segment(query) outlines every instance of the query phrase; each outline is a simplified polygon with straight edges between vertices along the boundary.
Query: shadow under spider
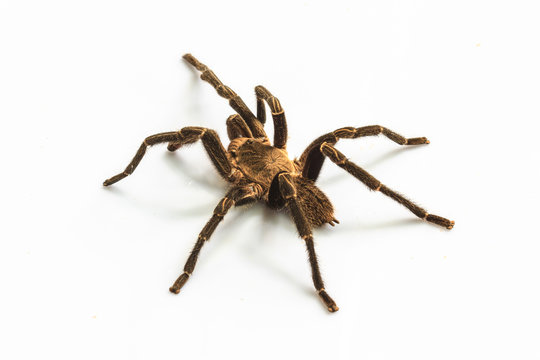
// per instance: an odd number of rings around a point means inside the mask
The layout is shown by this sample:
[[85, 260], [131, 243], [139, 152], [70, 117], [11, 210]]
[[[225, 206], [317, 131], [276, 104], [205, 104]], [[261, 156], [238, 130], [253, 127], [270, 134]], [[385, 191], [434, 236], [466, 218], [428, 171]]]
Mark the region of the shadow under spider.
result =
[[[165, 160], [165, 162], [169, 168], [179, 172], [186, 175], [186, 176], [209, 189], [216, 190], [216, 194], [221, 190], [220, 194], [224, 194], [227, 191], [228, 185], [221, 177], [217, 176], [204, 176], [204, 174], [194, 171], [194, 167], [184, 161], [181, 156], [179, 156], [175, 153], [167, 152], [163, 157]], [[215, 172], [213, 169], [211, 171]]]
[[[363, 167], [368, 168], [372, 168], [389, 160], [397, 157], [406, 151], [412, 151], [416, 148], [410, 147], [402, 147], [395, 149], [391, 150], [379, 156], [373, 160], [367, 163], [363, 164]], [[322, 185], [329, 185], [338, 181], [340, 181], [346, 178], [350, 178], [349, 174], [345, 172], [338, 172], [340, 173], [330, 176], [326, 177], [322, 176], [318, 183]]]
[[[282, 229], [286, 224], [290, 224], [291, 229], [294, 235], [291, 236], [291, 242], [297, 240], [298, 236], [295, 232], [293, 224], [290, 221], [290, 215], [285, 211], [275, 211], [270, 209], [262, 204], [260, 204], [258, 214], [261, 221], [259, 242], [266, 242], [273, 241], [275, 237], [275, 232], [271, 229], [278, 227]], [[272, 273], [279, 276], [297, 288], [302, 290], [306, 295], [312, 295], [312, 285], [303, 281], [294, 273], [287, 271], [276, 262], [272, 258], [265, 256], [265, 252], [260, 250], [261, 246], [253, 246], [245, 249], [245, 252], [249, 255], [249, 259], [272, 270]], [[304, 249], [299, 245], [299, 253], [304, 254]], [[306, 272], [310, 269], [306, 267]]]
[[[214, 198], [211, 198], [204, 202], [199, 201], [195, 202], [182, 202], [181, 204], [186, 206], [181, 207], [159, 206], [159, 209], [157, 209], [159, 202], [147, 201], [142, 199], [135, 194], [123, 190], [117, 187], [106, 187], [105, 190], [114, 195], [123, 199], [131, 204], [134, 208], [144, 208], [148, 211], [153, 211], [148, 209], [152, 209], [157, 210], [161, 213], [170, 218], [197, 217], [206, 217], [211, 214], [217, 200], [227, 189], [226, 183], [217, 181], [211, 182], [200, 176], [195, 175], [195, 173], [189, 171], [190, 167], [182, 163], [179, 165], [177, 160], [166, 155], [165, 158], [169, 158], [166, 164], [172, 168], [179, 169], [195, 182], [202, 185], [207, 188], [212, 190], [218, 195]], [[177, 196], [182, 197], [182, 193], [189, 187], [184, 186], [182, 192]], [[195, 189], [198, 191], [204, 191], [201, 189]]]
[[343, 221], [337, 226], [331, 229], [323, 229], [323, 231], [343, 232], [348, 232], [361, 230], [362, 231], [367, 231], [383, 229], [388, 228], [397, 228], [407, 226], [413, 226], [417, 224], [425, 224], [425, 222], [419, 219], [402, 218], [394, 220], [384, 221], [374, 223], [372, 222], [359, 222], [358, 220], [354, 219], [346, 223]]
[[187, 118], [194, 123], [199, 124], [205, 124], [203, 113], [203, 107], [201, 103], [200, 88], [200, 84], [199, 77], [197, 71], [193, 67], [186, 63], [182, 62], [188, 69], [191, 74], [190, 79], [188, 83], [186, 91], [183, 92], [182, 97], [185, 101], [184, 100], [185, 105], [186, 117]]

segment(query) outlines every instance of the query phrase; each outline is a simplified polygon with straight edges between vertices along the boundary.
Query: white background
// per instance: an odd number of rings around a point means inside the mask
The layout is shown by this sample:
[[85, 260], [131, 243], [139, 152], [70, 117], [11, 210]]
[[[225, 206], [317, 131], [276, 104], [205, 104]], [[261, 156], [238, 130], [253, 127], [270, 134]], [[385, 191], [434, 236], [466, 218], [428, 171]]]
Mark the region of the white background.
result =
[[[0, 6], [0, 95], [1, 143], [0, 357], [4, 359], [265, 359], [288, 358], [342, 359], [540, 359], [540, 243], [538, 233], [538, 135], [540, 82], [539, 13], [536, 1], [263, 1], [1, 1]], [[289, 124], [289, 154], [295, 158], [315, 137], [340, 127], [380, 124], [408, 137], [427, 136], [432, 144], [405, 149], [382, 137], [342, 141], [337, 148], [393, 189], [402, 192], [432, 212], [457, 221], [452, 232], [425, 223], [380, 193], [374, 193], [328, 161], [318, 183], [333, 201], [341, 225], [315, 230], [316, 245], [327, 290], [341, 310], [329, 315], [313, 290], [305, 248], [288, 216], [273, 213], [261, 205], [231, 211], [204, 248], [192, 278], [177, 297], [167, 289], [178, 276], [197, 235], [226, 189], [199, 143], [170, 155], [162, 145], [150, 149], [134, 175], [105, 190], [100, 183], [125, 167], [146, 135], [193, 125], [215, 128], [226, 145], [225, 119], [234, 111], [180, 59], [188, 51], [208, 65], [254, 109], [254, 85], [263, 84], [282, 100]]]

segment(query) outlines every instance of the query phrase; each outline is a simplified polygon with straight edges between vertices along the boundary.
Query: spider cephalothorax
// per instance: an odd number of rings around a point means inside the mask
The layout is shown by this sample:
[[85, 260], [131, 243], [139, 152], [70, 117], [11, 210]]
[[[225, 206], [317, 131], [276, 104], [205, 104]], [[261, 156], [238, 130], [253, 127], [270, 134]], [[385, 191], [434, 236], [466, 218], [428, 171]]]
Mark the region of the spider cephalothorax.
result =
[[[238, 95], [216, 77], [214, 73], [190, 54], [185, 54], [184, 59], [202, 73], [200, 78], [210, 83], [222, 97], [228, 99], [231, 106], [237, 113], [229, 117], [226, 122], [230, 143], [226, 151], [215, 130], [199, 127], [186, 127], [178, 131], [161, 133], [147, 137], [126, 169], [104, 182], [103, 186], [109, 186], [133, 173], [149, 146], [161, 143], [168, 143], [168, 151], [175, 151], [184, 145], [201, 140], [210, 158], [220, 175], [231, 184], [229, 191], [216, 207], [212, 216], [199, 235], [196, 243], [184, 267], [184, 271], [169, 290], [177, 294], [192, 274], [201, 249], [231, 207], [244, 205], [262, 200], [272, 209], [286, 208], [292, 217], [300, 235], [307, 247], [314, 285], [319, 296], [330, 312], [338, 311], [338, 307], [325, 290], [315, 251], [311, 229], [326, 224], [332, 225], [339, 222], [334, 218], [332, 205], [327, 197], [315, 184], [326, 157], [362, 182], [372, 190], [381, 192], [406, 207], [418, 217], [451, 230], [455, 222], [432, 214], [387, 187], [367, 172], [349, 160], [333, 146], [343, 137], [349, 139], [382, 134], [400, 145], [417, 145], [430, 143], [426, 138], [405, 138], [384, 127], [376, 125], [356, 128], [352, 127], [341, 128], [320, 137], [312, 142], [297, 160], [290, 160], [286, 150], [287, 130], [285, 114], [278, 99], [262, 86], [256, 86], [257, 116], [253, 114]], [[264, 130], [266, 116], [265, 101], [270, 108], [274, 124], [274, 140], [272, 145]]]

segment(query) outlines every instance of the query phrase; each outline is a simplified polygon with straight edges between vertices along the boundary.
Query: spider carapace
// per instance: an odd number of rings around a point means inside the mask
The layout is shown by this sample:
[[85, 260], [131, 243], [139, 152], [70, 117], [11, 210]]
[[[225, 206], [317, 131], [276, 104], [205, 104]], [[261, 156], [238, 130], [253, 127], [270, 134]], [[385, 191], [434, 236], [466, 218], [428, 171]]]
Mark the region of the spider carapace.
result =
[[[222, 83], [212, 71], [189, 53], [182, 58], [201, 72], [201, 79], [211, 84], [220, 96], [225, 98], [236, 112], [227, 119], [226, 124], [230, 143], [226, 151], [217, 133], [213, 130], [201, 127], [185, 127], [178, 131], [159, 133], [146, 138], [125, 170], [104, 182], [103, 186], [109, 186], [133, 173], [149, 146], [168, 142], [168, 151], [175, 151], [185, 145], [201, 140], [213, 164], [221, 176], [231, 184], [228, 191], [215, 208], [212, 216], [200, 233], [184, 267], [184, 271], [169, 289], [173, 293], [178, 294], [192, 274], [202, 247], [231, 207], [244, 205], [262, 200], [271, 208], [288, 210], [307, 249], [314, 284], [317, 294], [331, 313], [338, 310], [336, 303], [326, 292], [319, 268], [313, 240], [312, 228], [328, 224], [339, 223], [334, 217], [332, 204], [327, 197], [315, 184], [326, 157], [365, 184], [369, 189], [380, 192], [404, 206], [421, 219], [449, 229], [454, 226], [454, 222], [442, 217], [431, 214], [403, 196], [390, 189], [362, 168], [350, 161], [334, 147], [339, 139], [351, 139], [382, 134], [399, 145], [418, 145], [430, 143], [425, 137], [406, 138], [382, 126], [344, 127], [321, 136], [313, 141], [305, 150], [298, 159], [290, 160], [286, 151], [287, 129], [285, 114], [278, 99], [262, 86], [255, 87], [257, 107], [257, 114], [253, 114], [240, 97], [230, 88]], [[273, 146], [264, 131], [266, 117], [265, 103], [270, 107], [274, 125]]]

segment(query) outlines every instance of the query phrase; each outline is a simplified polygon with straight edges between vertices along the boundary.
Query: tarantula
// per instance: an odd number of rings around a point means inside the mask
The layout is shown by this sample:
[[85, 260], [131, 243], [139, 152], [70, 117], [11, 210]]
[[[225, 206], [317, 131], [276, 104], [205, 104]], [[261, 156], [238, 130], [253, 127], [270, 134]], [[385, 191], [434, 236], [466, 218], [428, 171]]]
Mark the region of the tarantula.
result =
[[[149, 146], [161, 143], [168, 143], [167, 149], [172, 152], [187, 144], [201, 140], [213, 164], [221, 176], [232, 185], [214, 209], [213, 214], [198, 236], [196, 243], [185, 264], [183, 272], [169, 289], [173, 293], [178, 294], [193, 272], [201, 249], [232, 206], [241, 206], [263, 200], [272, 210], [286, 208], [290, 213], [299, 233], [307, 248], [314, 286], [318, 295], [331, 313], [339, 309], [334, 301], [327, 293], [321, 276], [313, 241], [312, 228], [328, 224], [340, 223], [334, 218], [332, 205], [327, 197], [315, 184], [326, 157], [365, 184], [369, 189], [380, 192], [404, 206], [421, 219], [449, 229], [454, 226], [454, 221], [429, 213], [411, 201], [387, 187], [363, 169], [350, 161], [334, 147], [339, 139], [351, 139], [382, 134], [399, 145], [409, 145], [430, 144], [426, 137], [406, 138], [382, 126], [344, 127], [321, 136], [312, 142], [298, 159], [290, 160], [286, 151], [287, 131], [285, 113], [278, 99], [262, 86], [255, 87], [257, 110], [256, 117], [239, 96], [229, 87], [223, 84], [211, 70], [189, 53], [182, 57], [201, 73], [201, 79], [211, 84], [220, 96], [228, 100], [230, 105], [237, 113], [227, 118], [226, 125], [230, 143], [226, 151], [216, 131], [201, 127], [184, 127], [179, 131], [165, 132], [149, 136], [142, 143], [136, 154], [124, 171], [104, 181], [103, 186], [109, 186], [132, 174], [140, 162]], [[265, 102], [270, 107], [274, 125], [274, 140], [272, 146], [263, 128], [266, 119]]]

